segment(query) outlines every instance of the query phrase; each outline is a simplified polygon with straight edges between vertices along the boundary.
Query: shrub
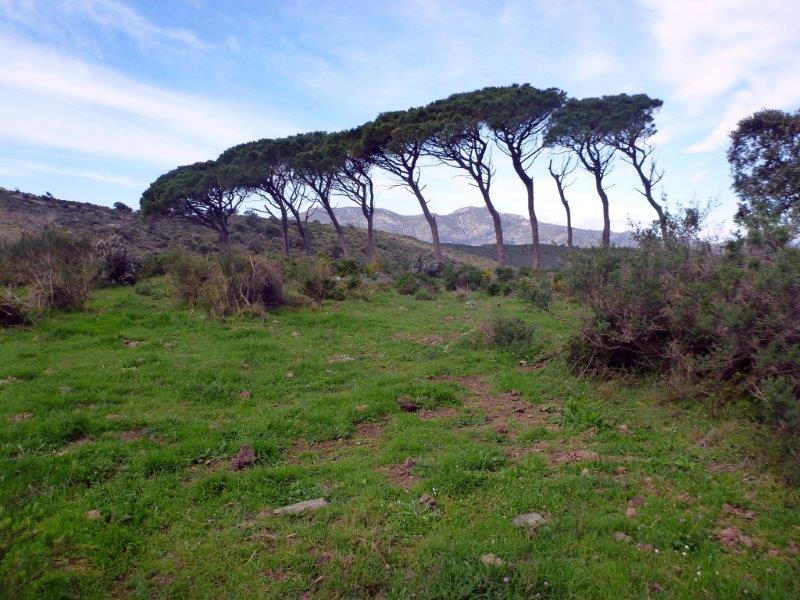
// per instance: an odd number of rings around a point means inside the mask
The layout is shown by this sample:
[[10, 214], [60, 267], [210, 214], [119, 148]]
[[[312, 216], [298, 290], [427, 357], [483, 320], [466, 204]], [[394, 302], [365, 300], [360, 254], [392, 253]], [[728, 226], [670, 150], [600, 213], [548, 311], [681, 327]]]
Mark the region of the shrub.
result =
[[295, 276], [304, 294], [310, 298], [318, 301], [335, 298], [339, 295], [336, 291], [337, 283], [333, 275], [333, 271], [330, 264], [327, 260], [320, 258], [303, 260], [295, 265]]
[[24, 302], [17, 297], [12, 291], [8, 289], [0, 288], [0, 326], [4, 327], [8, 327], [25, 325], [29, 323], [29, 316], [27, 307]]
[[95, 243], [93, 252], [99, 264], [100, 278], [103, 283], [113, 285], [132, 285], [138, 281], [142, 264], [141, 260], [135, 252], [128, 245], [125, 240], [117, 235]]
[[341, 258], [332, 262], [332, 267], [336, 275], [342, 277], [346, 277], [360, 275], [362, 271], [360, 264], [355, 260], [347, 258]]
[[553, 295], [551, 279], [547, 276], [541, 275], [536, 277], [523, 277], [518, 280], [517, 285], [517, 290], [521, 299], [532, 304], [536, 307], [542, 310], [548, 310]]
[[241, 311], [260, 311], [272, 309], [285, 304], [285, 293], [283, 273], [280, 263], [261, 256], [248, 253], [233, 253], [229, 255], [223, 255], [211, 260], [183, 252], [172, 252], [169, 259], [173, 278], [178, 296], [189, 305], [201, 307], [214, 315], [225, 315]]
[[143, 256], [140, 271], [140, 276], [144, 278], [165, 275], [169, 272], [169, 267], [167, 259], [169, 255], [161, 252], [149, 252]]
[[46, 229], [37, 233], [24, 233], [18, 240], [0, 246], [0, 283], [14, 286], [29, 285], [31, 304], [36, 307], [72, 310], [83, 308], [88, 300], [96, 275], [89, 241], [66, 232], [57, 230]]
[[394, 285], [398, 292], [399, 293], [405, 295], [414, 295], [420, 288], [420, 282], [417, 276], [409, 272], [402, 272], [394, 281]]
[[719, 397], [753, 398], [758, 402], [762, 419], [792, 440], [794, 451], [798, 450], [800, 399], [800, 250], [789, 246], [766, 249], [739, 239], [722, 250], [693, 238], [675, 236], [665, 240], [643, 238], [638, 249], [621, 252], [602, 251], [578, 253], [565, 277], [569, 288], [591, 308], [579, 334], [569, 344], [569, 362], [577, 373], [659, 372], [682, 393], [715, 394]]
[[169, 271], [175, 286], [176, 293], [179, 299], [191, 306], [196, 306], [203, 293], [204, 287], [214, 276], [218, 276], [219, 266], [212, 264], [209, 260], [182, 250], [173, 250], [166, 255], [165, 260], [169, 266]]
[[517, 317], [499, 316], [495, 316], [489, 321], [483, 324], [481, 328], [485, 342], [489, 345], [505, 349], [520, 350], [528, 349], [534, 344], [535, 338], [535, 329]]
[[513, 267], [495, 267], [495, 278], [497, 282], [503, 283], [507, 283], [511, 282], [514, 278], [514, 271]]
[[211, 311], [217, 314], [225, 314], [242, 310], [269, 310], [285, 304], [283, 271], [280, 264], [263, 256], [248, 254], [233, 253], [219, 257], [222, 277], [213, 278], [206, 297], [210, 303]]
[[430, 289], [426, 287], [420, 287], [414, 294], [415, 300], [428, 301], [433, 300], [434, 296]]
[[95, 270], [87, 255], [85, 264], [60, 264], [44, 265], [35, 274], [35, 280], [30, 286], [30, 296], [33, 304], [42, 309], [53, 308], [59, 310], [82, 310], [90, 298], [95, 276]]
[[464, 288], [473, 291], [479, 289], [483, 285], [484, 281], [482, 272], [476, 268], [471, 266], [463, 266], [457, 269], [448, 269], [443, 272], [442, 276], [444, 280], [446, 289], [453, 291], [459, 288]]
[[132, 213], [133, 209], [127, 205], [121, 202], [115, 202], [113, 206], [114, 209], [120, 212], [127, 213]]
[[0, 284], [15, 286], [33, 284], [43, 270], [53, 267], [65, 267], [88, 263], [90, 259], [90, 242], [86, 238], [78, 237], [62, 230], [52, 229], [45, 229], [37, 233], [25, 232], [17, 239], [0, 244]]

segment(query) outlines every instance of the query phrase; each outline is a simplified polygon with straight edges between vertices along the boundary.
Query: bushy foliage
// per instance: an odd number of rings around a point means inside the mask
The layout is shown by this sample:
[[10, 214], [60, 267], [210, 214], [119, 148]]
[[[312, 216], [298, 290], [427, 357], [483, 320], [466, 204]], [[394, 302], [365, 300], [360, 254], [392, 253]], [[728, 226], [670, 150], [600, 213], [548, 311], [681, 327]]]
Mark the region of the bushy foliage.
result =
[[398, 292], [399, 293], [405, 295], [414, 295], [420, 288], [420, 282], [418, 277], [414, 274], [410, 272], [401, 272], [394, 280], [394, 285]]
[[664, 241], [644, 237], [638, 249], [623, 252], [604, 250], [576, 254], [567, 275], [570, 290], [587, 304], [592, 312], [570, 346], [570, 364], [577, 373], [604, 373], [618, 371], [661, 372], [687, 392], [687, 385], [696, 392], [758, 398], [763, 419], [795, 437], [800, 433], [800, 421], [797, 417], [800, 404], [800, 250], [787, 246], [766, 250], [739, 239], [721, 250], [688, 235], [675, 235]]
[[170, 253], [158, 252], [149, 252], [143, 255], [141, 264], [140, 273], [141, 278], [145, 278], [169, 274], [170, 268], [167, 259]]
[[181, 250], [171, 250], [165, 257], [171, 277], [175, 286], [175, 291], [178, 298], [189, 306], [197, 306], [206, 285], [216, 274], [219, 267], [201, 256]]
[[283, 272], [280, 264], [263, 256], [247, 253], [223, 254], [219, 259], [222, 276], [214, 278], [206, 296], [211, 311], [217, 314], [224, 314], [244, 310], [270, 310], [283, 305], [285, 292]]
[[8, 289], [0, 288], [0, 327], [8, 327], [26, 325], [29, 321], [29, 314], [27, 306], [18, 296]]
[[500, 348], [520, 352], [529, 351], [535, 341], [535, 329], [518, 317], [499, 315], [486, 322], [481, 327], [481, 333], [486, 344]]
[[37, 233], [25, 233], [18, 239], [0, 247], [0, 283], [13, 286], [28, 286], [31, 305], [42, 309], [53, 308], [64, 310], [82, 309], [88, 300], [96, 277], [96, 272], [89, 241], [59, 230], [46, 229]]
[[548, 310], [550, 304], [552, 300], [553, 292], [552, 277], [548, 274], [543, 274], [538, 276], [524, 277], [520, 278], [516, 283], [517, 292], [520, 298], [525, 301], [542, 310]]
[[114, 236], [94, 243], [93, 253], [98, 263], [100, 278], [103, 283], [111, 285], [131, 285], [136, 283], [139, 279], [142, 263], [140, 258], [124, 239], [118, 236]]
[[276, 308], [286, 303], [283, 271], [280, 263], [259, 255], [235, 252], [208, 259], [183, 252], [172, 252], [168, 258], [173, 279], [178, 297], [191, 306], [198, 306], [215, 315], [225, 315], [242, 311], [259, 312]]
[[485, 281], [482, 272], [478, 269], [472, 266], [466, 265], [456, 268], [451, 265], [447, 265], [442, 271], [441, 276], [444, 281], [445, 289], [453, 291], [459, 288], [463, 288], [472, 291], [480, 289]]
[[316, 258], [298, 261], [294, 267], [294, 275], [303, 293], [308, 297], [318, 301], [326, 299], [337, 299], [343, 296], [341, 290], [337, 290], [337, 281], [334, 275], [334, 271], [329, 261], [322, 258]]

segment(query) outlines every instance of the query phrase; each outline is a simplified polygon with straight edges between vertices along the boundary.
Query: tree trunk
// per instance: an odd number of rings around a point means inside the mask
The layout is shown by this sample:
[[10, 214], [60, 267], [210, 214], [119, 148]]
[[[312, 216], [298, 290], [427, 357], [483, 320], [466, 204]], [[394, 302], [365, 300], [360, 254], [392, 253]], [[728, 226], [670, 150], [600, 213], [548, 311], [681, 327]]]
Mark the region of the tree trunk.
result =
[[406, 181], [418, 200], [431, 231], [432, 238], [432, 242], [434, 249], [434, 257], [438, 262], [443, 260], [441, 245], [439, 237], [438, 228], [435, 217], [428, 209], [427, 203], [419, 187], [413, 178], [409, 177]]
[[232, 249], [229, 231], [228, 227], [226, 222], [221, 222], [218, 231], [219, 240], [225, 254], [230, 254]]
[[[492, 217], [496, 239], [496, 255], [499, 266], [505, 266], [506, 262], [506, 254], [504, 246], [501, 220], [500, 215], [494, 207], [489, 195], [489, 190], [482, 186], [480, 188], [485, 203]], [[537, 231], [537, 239], [538, 237], [538, 229]]]
[[[527, 174], [518, 156], [512, 154], [512, 163], [519, 178], [522, 182], [526, 190], [528, 208], [532, 238], [532, 265], [535, 270], [541, 268], [541, 252], [539, 234], [538, 220], [535, 212], [534, 195], [534, 186], [532, 177]], [[508, 152], [511, 152], [511, 147]]]
[[601, 200], [603, 208], [603, 216], [604, 224], [602, 236], [602, 247], [610, 247], [610, 227], [609, 204], [608, 197], [602, 185], [602, 176], [596, 172], [594, 174], [596, 186], [596, 189]]
[[561, 202], [564, 207], [566, 213], [567, 229], [567, 245], [569, 248], [573, 248], [573, 234], [571, 220], [571, 212], [560, 178], [554, 177], [556, 181], [558, 191]]
[[343, 258], [349, 258], [349, 249], [341, 226], [336, 217], [332, 207], [330, 205], [329, 200], [322, 202], [321, 203], [325, 209], [335, 229], [341, 249], [343, 254]]
[[290, 254], [289, 231], [288, 217], [286, 208], [283, 206], [281, 206], [281, 220], [282, 232], [284, 249], [284, 253], [287, 258]]
[[663, 241], [667, 239], [667, 225], [666, 216], [661, 205], [653, 199], [652, 190], [652, 184], [650, 180], [644, 173], [639, 165], [634, 165], [642, 183], [645, 197], [657, 214]]
[[367, 257], [371, 260], [373, 260], [375, 256], [374, 244], [373, 239], [373, 214], [374, 213], [370, 212], [365, 215], [367, 222], [367, 246], [366, 251]]

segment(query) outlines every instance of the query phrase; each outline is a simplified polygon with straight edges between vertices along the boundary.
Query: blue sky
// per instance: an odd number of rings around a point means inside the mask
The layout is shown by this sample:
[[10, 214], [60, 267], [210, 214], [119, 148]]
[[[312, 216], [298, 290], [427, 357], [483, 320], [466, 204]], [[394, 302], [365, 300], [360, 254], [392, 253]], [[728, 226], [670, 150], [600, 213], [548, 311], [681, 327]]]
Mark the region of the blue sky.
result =
[[[0, 0], [0, 186], [108, 205], [120, 200], [136, 207], [141, 192], [155, 177], [179, 164], [214, 158], [225, 148], [243, 141], [309, 130], [335, 130], [360, 124], [382, 111], [422, 104], [454, 92], [518, 82], [560, 87], [574, 96], [640, 91], [665, 100], [658, 121], [659, 162], [666, 172], [662, 185], [671, 202], [717, 199], [711, 227], [726, 231], [734, 205], [725, 156], [728, 132], [738, 119], [762, 107], [793, 109], [800, 105], [800, 4], [795, 0], [685, 0], [595, 1], [539, 0], [361, 2], [162, 0]], [[479, 194], [450, 168], [429, 166], [422, 175], [433, 211], [444, 213], [466, 205], [482, 205]], [[651, 210], [635, 190], [629, 166], [619, 162], [609, 181], [613, 230], [625, 229], [629, 221], [651, 220]], [[494, 198], [501, 211], [525, 214], [523, 189], [498, 151]], [[586, 175], [569, 189], [576, 226], [600, 227], [601, 209]], [[561, 223], [563, 213], [550, 177], [538, 168], [536, 186], [540, 219]], [[383, 177], [378, 205], [404, 213], [420, 212], [414, 200]]]

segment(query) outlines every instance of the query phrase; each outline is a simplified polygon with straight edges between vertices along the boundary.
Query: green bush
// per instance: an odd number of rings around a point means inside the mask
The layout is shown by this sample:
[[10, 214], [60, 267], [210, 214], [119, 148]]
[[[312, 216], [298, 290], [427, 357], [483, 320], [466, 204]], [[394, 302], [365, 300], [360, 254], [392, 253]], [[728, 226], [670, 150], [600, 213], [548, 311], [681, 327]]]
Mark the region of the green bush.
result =
[[45, 229], [36, 233], [25, 232], [17, 239], [0, 244], [0, 284], [12, 286], [30, 285], [45, 276], [47, 271], [54, 269], [60, 271], [91, 267], [91, 244], [89, 240], [58, 229]]
[[568, 289], [591, 309], [578, 335], [569, 344], [569, 362], [575, 373], [651, 372], [662, 373], [681, 393], [715, 394], [719, 398], [753, 398], [758, 402], [763, 420], [792, 439], [795, 449], [799, 451], [797, 414], [800, 409], [800, 250], [790, 246], [765, 248], [740, 240], [720, 249], [688, 236], [673, 236], [664, 241], [653, 237], [642, 238], [639, 248], [625, 251], [602, 250], [576, 254], [565, 276]]
[[337, 299], [343, 296], [342, 291], [337, 289], [337, 283], [333, 273], [333, 269], [328, 261], [322, 258], [315, 258], [300, 261], [295, 264], [294, 275], [298, 282], [303, 293], [310, 298], [319, 301], [326, 299]]
[[527, 351], [535, 344], [536, 333], [533, 327], [517, 317], [501, 316], [496, 316], [482, 325], [481, 330], [485, 343], [500, 348], [518, 351]]
[[473, 291], [480, 289], [486, 281], [482, 272], [478, 269], [472, 266], [465, 265], [455, 269], [451, 266], [443, 270], [441, 276], [444, 281], [445, 289], [452, 291], [461, 288]]
[[155, 252], [150, 252], [143, 255], [140, 273], [141, 277], [145, 278], [165, 275], [169, 273], [169, 265], [167, 259], [169, 253]]
[[0, 283], [13, 286], [28, 286], [31, 305], [43, 309], [77, 310], [83, 308], [90, 297], [97, 275], [89, 241], [60, 230], [46, 229], [36, 233], [24, 233], [18, 240], [0, 246]]
[[176, 293], [179, 299], [190, 306], [196, 306], [204, 292], [205, 285], [213, 278], [219, 276], [219, 266], [200, 256], [181, 250], [171, 250], [165, 257], [175, 288]]
[[237, 252], [208, 259], [184, 252], [173, 252], [167, 257], [178, 297], [189, 305], [202, 308], [214, 315], [225, 315], [241, 311], [260, 312], [278, 307], [286, 303], [283, 272], [280, 263], [259, 255]]
[[393, 281], [394, 286], [400, 294], [407, 295], [414, 295], [420, 288], [420, 280], [416, 275], [406, 271], [399, 274]]
[[532, 304], [536, 307], [542, 310], [548, 310], [550, 304], [553, 296], [552, 281], [550, 277], [546, 275], [540, 275], [535, 277], [523, 277], [518, 280], [516, 285], [518, 294], [522, 300]]

